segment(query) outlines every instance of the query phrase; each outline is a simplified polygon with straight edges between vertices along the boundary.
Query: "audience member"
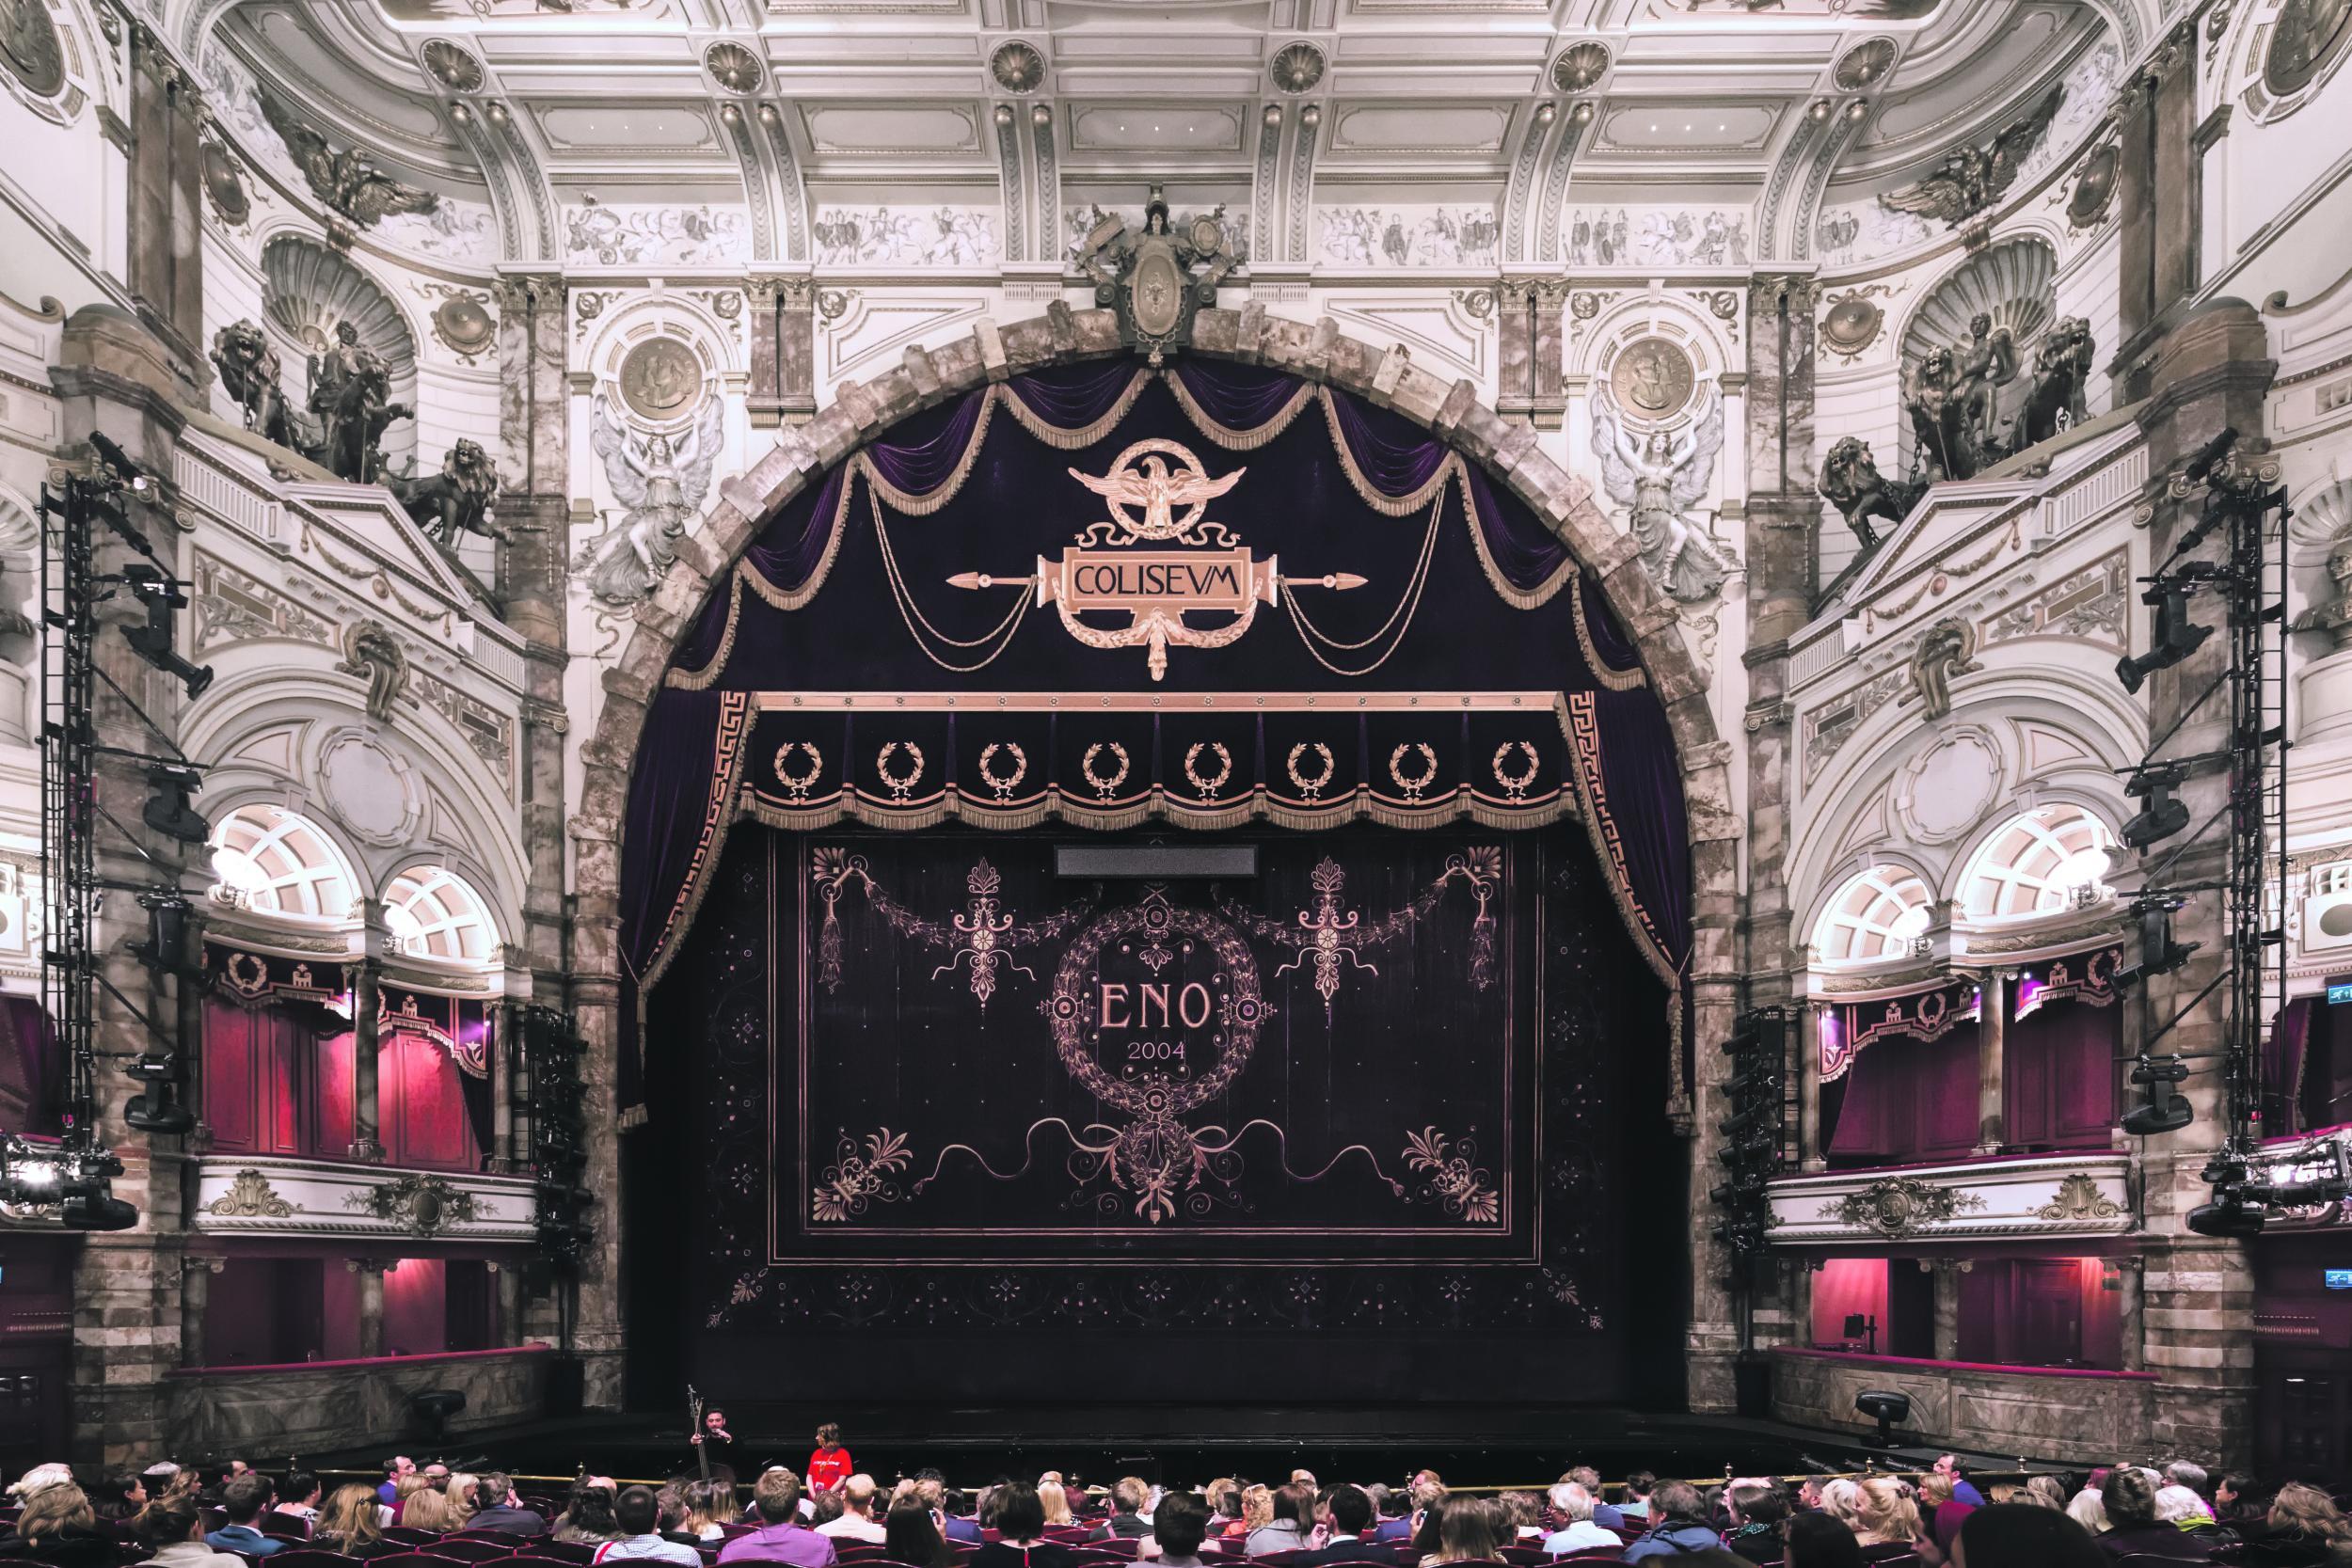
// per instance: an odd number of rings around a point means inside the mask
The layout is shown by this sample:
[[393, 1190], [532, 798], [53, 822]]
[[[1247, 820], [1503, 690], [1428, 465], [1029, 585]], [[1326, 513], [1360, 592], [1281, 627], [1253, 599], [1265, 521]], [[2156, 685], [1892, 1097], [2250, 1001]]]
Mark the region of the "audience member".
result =
[[1445, 1497], [1445, 1488], [1434, 1472], [1423, 1470], [1415, 1476], [1406, 1487], [1406, 1512], [1397, 1519], [1384, 1521], [1376, 1529], [1375, 1538], [1377, 1543], [1400, 1543], [1416, 1540], [1423, 1517], [1433, 1505]]
[[2226, 1473], [2217, 1484], [2212, 1494], [2217, 1520], [2233, 1523], [2248, 1519], [2259, 1519], [2265, 1511], [2252, 1495], [2257, 1487], [2254, 1480], [2241, 1473]]
[[1246, 1549], [1252, 1557], [1305, 1547], [1311, 1518], [1312, 1494], [1305, 1486], [1291, 1482], [1272, 1492], [1270, 1517], [1265, 1524], [1251, 1530], [1246, 1539]]
[[[223, 1483], [220, 1506], [228, 1522], [203, 1538], [215, 1550], [233, 1552], [249, 1557], [269, 1556], [284, 1548], [285, 1544], [266, 1536], [256, 1527], [256, 1522], [271, 1499], [272, 1488], [267, 1479], [248, 1471]], [[24, 1555], [7, 1551], [4, 1544], [0, 1544], [0, 1556]], [[26, 1514], [32, 1513], [32, 1505], [27, 1505]]]
[[1067, 1528], [1075, 1526], [1076, 1520], [1069, 1505], [1067, 1489], [1059, 1479], [1044, 1479], [1039, 1482], [1038, 1489], [1047, 1528]]
[[1788, 1497], [1776, 1481], [1758, 1479], [1735, 1480], [1725, 1490], [1724, 1498], [1732, 1528], [1724, 1534], [1724, 1545], [1735, 1555], [1752, 1563], [1780, 1562], [1785, 1553], [1782, 1528], [1790, 1513]]
[[476, 1497], [479, 1505], [468, 1527], [473, 1529], [493, 1529], [528, 1537], [545, 1535], [548, 1529], [548, 1522], [537, 1512], [522, 1507], [508, 1473], [492, 1471], [481, 1474]]
[[964, 1568], [1074, 1568], [1076, 1559], [1068, 1547], [1043, 1540], [1043, 1511], [1034, 1485], [1018, 1480], [991, 1489], [999, 1540], [984, 1544], [968, 1559]]
[[[1629, 1475], [1625, 1483], [1625, 1498], [1615, 1507], [1623, 1521], [1648, 1520], [1651, 1498], [1658, 1484], [1655, 1475], [1645, 1470], [1637, 1470]], [[1598, 1512], [1601, 1506], [1597, 1499], [1597, 1522], [1612, 1528], [1610, 1520]]]
[[2030, 1506], [2039, 1506], [2061, 1513], [2065, 1512], [2068, 1500], [2064, 1483], [2058, 1477], [2047, 1474], [2032, 1476], [2008, 1500]]
[[1850, 1527], [1824, 1512], [1809, 1512], [1796, 1515], [1787, 1522], [1785, 1532], [1785, 1568], [1863, 1568], [1864, 1559], [1860, 1545]]
[[624, 1488], [614, 1498], [613, 1511], [620, 1533], [620, 1538], [599, 1544], [591, 1561], [596, 1563], [637, 1560], [648, 1560], [679, 1564], [681, 1568], [701, 1568], [701, 1557], [693, 1546], [663, 1538], [660, 1532], [660, 1506], [655, 1491], [641, 1484]]
[[1589, 1495], [1592, 1504], [1591, 1522], [1604, 1529], [1614, 1531], [1625, 1528], [1625, 1514], [1606, 1501], [1604, 1489], [1597, 1469], [1587, 1465], [1570, 1467], [1561, 1478], [1562, 1481], [1582, 1486]]
[[[2101, 1568], [2106, 1560], [2090, 1532], [2061, 1513], [2032, 1505], [2007, 1503], [1973, 1509], [1955, 1538], [1951, 1558], [1952, 1568]], [[1788, 1568], [1813, 1568], [1811, 1561], [1798, 1562], [1793, 1554]]]
[[1507, 1512], [1498, 1498], [1463, 1497], [1450, 1498], [1442, 1513], [1436, 1553], [1422, 1556], [1421, 1568], [1432, 1568], [1432, 1564], [1499, 1560], [1501, 1551], [1513, 1538]]
[[124, 1471], [110, 1471], [102, 1478], [95, 1494], [89, 1497], [95, 1517], [108, 1522], [124, 1522], [135, 1517], [151, 1499], [140, 1474]]
[[553, 1540], [564, 1543], [600, 1544], [620, 1538], [613, 1509], [615, 1488], [611, 1479], [590, 1476], [575, 1481], [567, 1497], [565, 1511], [556, 1521], [550, 1533]]
[[1108, 1519], [1092, 1532], [1090, 1540], [1140, 1539], [1152, 1533], [1152, 1522], [1145, 1513], [1151, 1502], [1151, 1487], [1139, 1478], [1129, 1476], [1117, 1481], [1111, 1491], [1112, 1512]]
[[1947, 1452], [1940, 1455], [1932, 1467], [1935, 1473], [1948, 1477], [1952, 1482], [1954, 1497], [1972, 1508], [1984, 1506], [1986, 1500], [1965, 1475], [1963, 1463], [1955, 1455]]
[[2267, 1531], [2247, 1545], [2240, 1560], [2266, 1568], [2305, 1568], [2309, 1565], [2341, 1564], [2352, 1559], [2352, 1524], [2325, 1491], [2300, 1482], [2280, 1486], [2266, 1514]]
[[1918, 1490], [1918, 1504], [1925, 1528], [1942, 1552], [1948, 1554], [1953, 1540], [1974, 1507], [1958, 1497], [1956, 1479], [1948, 1472], [1935, 1471], [1922, 1477]]
[[[244, 1560], [213, 1548], [202, 1539], [202, 1510], [192, 1495], [184, 1494], [150, 1502], [132, 1524], [133, 1537], [147, 1555], [138, 1568], [243, 1568]], [[373, 1496], [360, 1487], [363, 1496]]]
[[1874, 1474], [1857, 1483], [1859, 1492], [1856, 1503], [1857, 1540], [1866, 1547], [1881, 1545], [1914, 1548], [1923, 1535], [1920, 1513], [1908, 1485], [1895, 1477]]
[[2093, 1538], [2104, 1537], [2112, 1528], [2105, 1508], [2102, 1491], [2086, 1486], [2068, 1502], [2065, 1513]]
[[1330, 1528], [1326, 1544], [1310, 1556], [1295, 1560], [1304, 1564], [1327, 1564], [1364, 1561], [1373, 1555], [1366, 1542], [1375, 1523], [1375, 1509], [1368, 1493], [1350, 1484], [1334, 1488], [1327, 1504]]
[[952, 1543], [977, 1544], [985, 1540], [981, 1519], [964, 1515], [965, 1503], [961, 1494], [946, 1488], [934, 1478], [930, 1483], [934, 1487], [933, 1505], [941, 1513], [945, 1537]]
[[1205, 1508], [1199, 1499], [1186, 1493], [1171, 1492], [1158, 1499], [1152, 1510], [1152, 1531], [1138, 1555], [1155, 1559], [1163, 1568], [1205, 1568], [1198, 1553], [1205, 1538], [1208, 1520]]
[[1501, 1495], [1500, 1499], [1511, 1529], [1511, 1540], [1505, 1544], [1525, 1545], [1541, 1540], [1547, 1532], [1541, 1525], [1544, 1502], [1532, 1493], [1515, 1490]]
[[295, 1521], [306, 1535], [317, 1521], [323, 1491], [322, 1481], [315, 1475], [296, 1470], [288, 1475], [271, 1519], [272, 1524], [281, 1520]]
[[384, 1539], [382, 1518], [386, 1508], [380, 1501], [380, 1491], [357, 1482], [341, 1486], [328, 1497], [310, 1537], [311, 1547], [363, 1559], [403, 1549]]
[[849, 1450], [843, 1446], [841, 1429], [835, 1422], [825, 1422], [818, 1427], [815, 1434], [816, 1447], [808, 1463], [808, 1489], [813, 1492], [823, 1492], [844, 1481], [853, 1472], [853, 1464]]
[[721, 1563], [745, 1559], [791, 1564], [798, 1568], [829, 1568], [835, 1560], [834, 1543], [805, 1527], [800, 1516], [801, 1479], [785, 1466], [771, 1466], [761, 1474], [754, 1487], [754, 1506], [760, 1523], [759, 1528], [726, 1544], [717, 1555]]
[[2185, 1460], [2177, 1460], [2167, 1465], [2161, 1473], [2164, 1484], [2183, 1486], [2203, 1497], [2209, 1495], [2209, 1473], [2203, 1466]]
[[385, 1467], [386, 1479], [376, 1489], [378, 1499], [386, 1507], [396, 1507], [401, 1499], [397, 1485], [402, 1478], [414, 1473], [415, 1465], [409, 1457], [401, 1454], [388, 1461]]
[[2101, 1497], [2111, 1528], [2097, 1543], [2110, 1558], [2154, 1557], [2194, 1561], [2211, 1561], [2210, 1548], [2157, 1517], [2156, 1501], [2161, 1480], [2153, 1471], [2137, 1467], [2119, 1467], [2107, 1479]]
[[1260, 1484], [1253, 1484], [1240, 1491], [1240, 1513], [1235, 1522], [1228, 1527], [1225, 1535], [1226, 1541], [1246, 1544], [1247, 1537], [1271, 1521], [1273, 1503], [1271, 1489]]
[[32, 1474], [52, 1471], [64, 1475], [65, 1480], [42, 1476], [43, 1483], [18, 1494], [23, 1499], [22, 1511], [5, 1538], [0, 1538], [0, 1558], [35, 1561], [59, 1568], [114, 1568], [119, 1560], [115, 1529], [100, 1526], [87, 1497], [64, 1466], [42, 1466]]
[[1836, 1520], [1852, 1533], [1858, 1534], [1861, 1528], [1860, 1514], [1861, 1495], [1858, 1483], [1850, 1478], [1835, 1478], [1825, 1482], [1820, 1489], [1820, 1509], [1823, 1513]]
[[887, 1533], [886, 1527], [875, 1517], [876, 1484], [870, 1476], [860, 1473], [850, 1477], [835, 1490], [842, 1502], [842, 1512], [839, 1516], [818, 1527], [818, 1532], [836, 1540], [849, 1540], [877, 1544], [884, 1543]]
[[464, 1528], [467, 1517], [459, 1513], [454, 1499], [450, 1495], [446, 1479], [435, 1484], [428, 1472], [419, 1472], [420, 1486], [410, 1493], [400, 1512], [400, 1523], [405, 1528], [441, 1532]]
[[1590, 1490], [1581, 1482], [1571, 1481], [1553, 1485], [1549, 1495], [1551, 1507], [1566, 1523], [1545, 1539], [1544, 1548], [1555, 1554], [1601, 1547], [1614, 1548], [1620, 1544], [1618, 1536], [1597, 1522], [1597, 1506]]
[[1719, 1540], [1709, 1521], [1709, 1512], [1702, 1495], [1693, 1487], [1677, 1480], [1656, 1483], [1647, 1496], [1648, 1531], [1626, 1548], [1623, 1560], [1633, 1563], [1654, 1557], [1681, 1557], [1719, 1546]]
[[950, 1568], [955, 1557], [939, 1527], [938, 1515], [916, 1495], [906, 1495], [895, 1500], [885, 1519], [884, 1558], [911, 1568]]
[[2206, 1546], [2209, 1551], [2224, 1546], [2234, 1546], [2239, 1539], [2236, 1531], [2217, 1522], [2206, 1500], [2192, 1487], [2186, 1483], [2168, 1482], [2156, 1493], [2156, 1517]]

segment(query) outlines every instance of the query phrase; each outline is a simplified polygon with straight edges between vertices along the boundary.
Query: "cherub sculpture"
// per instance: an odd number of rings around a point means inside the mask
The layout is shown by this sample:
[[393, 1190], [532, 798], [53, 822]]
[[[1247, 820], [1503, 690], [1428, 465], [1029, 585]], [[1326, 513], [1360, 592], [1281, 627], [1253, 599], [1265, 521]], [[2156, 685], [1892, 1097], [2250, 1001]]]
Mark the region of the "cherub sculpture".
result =
[[721, 401], [710, 397], [677, 446], [664, 433], [638, 438], [613, 414], [607, 399], [598, 396], [593, 409], [591, 443], [604, 462], [608, 483], [626, 511], [618, 523], [581, 549], [574, 571], [596, 599], [614, 606], [631, 606], [648, 595], [675, 558], [670, 542], [681, 536], [702, 506], [723, 442]]

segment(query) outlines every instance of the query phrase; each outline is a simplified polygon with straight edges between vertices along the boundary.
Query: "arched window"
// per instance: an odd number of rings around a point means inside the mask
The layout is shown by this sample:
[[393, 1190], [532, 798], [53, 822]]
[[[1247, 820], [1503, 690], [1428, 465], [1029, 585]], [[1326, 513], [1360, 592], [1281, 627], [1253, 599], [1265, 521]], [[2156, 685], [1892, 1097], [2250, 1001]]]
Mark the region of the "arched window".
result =
[[1821, 962], [1867, 962], [1909, 955], [1913, 940], [1926, 933], [1931, 895], [1918, 877], [1898, 864], [1877, 864], [1855, 876], [1840, 888], [1817, 921], [1811, 942]]
[[309, 818], [281, 807], [259, 804], [240, 807], [219, 822], [212, 838], [213, 866], [218, 883], [235, 901], [252, 910], [342, 921], [353, 917], [359, 886], [344, 855]]
[[1970, 919], [1997, 919], [2050, 913], [2109, 895], [2104, 879], [2109, 868], [2107, 851], [2117, 843], [2115, 835], [2100, 818], [2078, 804], [2054, 803], [2016, 816], [1989, 834], [1969, 862], [1962, 880], [1961, 909]]
[[500, 956], [501, 939], [488, 909], [477, 893], [459, 875], [442, 866], [416, 866], [404, 871], [389, 881], [383, 897], [384, 916], [389, 932], [411, 954], [487, 963]]

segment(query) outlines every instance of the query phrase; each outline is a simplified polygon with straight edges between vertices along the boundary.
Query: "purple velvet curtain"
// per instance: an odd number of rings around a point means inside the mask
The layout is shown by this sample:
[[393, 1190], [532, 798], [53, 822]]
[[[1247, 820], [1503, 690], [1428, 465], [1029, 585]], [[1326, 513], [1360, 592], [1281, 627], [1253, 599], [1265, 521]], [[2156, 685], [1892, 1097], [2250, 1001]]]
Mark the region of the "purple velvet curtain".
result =
[[2262, 1092], [2261, 1101], [2265, 1132], [2275, 1137], [2301, 1132], [2300, 1088], [2316, 998], [2306, 996], [2287, 1000], [2263, 1041], [2260, 1061]]
[[61, 1042], [39, 998], [0, 995], [0, 1027], [7, 1035], [8, 1054], [0, 1059], [0, 1109], [6, 1112], [5, 1131], [56, 1136], [62, 1130], [63, 1059]]

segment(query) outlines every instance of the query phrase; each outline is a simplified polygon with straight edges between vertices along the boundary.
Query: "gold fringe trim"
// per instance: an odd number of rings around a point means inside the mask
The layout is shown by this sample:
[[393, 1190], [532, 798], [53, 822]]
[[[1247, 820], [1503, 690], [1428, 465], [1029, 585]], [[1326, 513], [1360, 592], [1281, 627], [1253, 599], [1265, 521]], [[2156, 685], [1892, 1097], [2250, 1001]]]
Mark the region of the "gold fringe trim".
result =
[[1001, 402], [1011, 416], [1030, 436], [1055, 450], [1076, 451], [1103, 439], [1127, 416], [1154, 373], [1150, 369], [1137, 369], [1111, 410], [1088, 425], [1073, 428], [1053, 425], [1025, 404], [1008, 382], [995, 384], [991, 394]]
[[1464, 511], [1476, 554], [1490, 585], [1500, 597], [1518, 610], [1530, 610], [1545, 606], [1565, 588], [1577, 582], [1581, 570], [1573, 554], [1549, 578], [1530, 591], [1517, 588], [1506, 579], [1490, 553], [1472, 487], [1465, 481], [1460, 489]]
[[1630, 890], [1615, 873], [1616, 857], [1610, 843], [1601, 812], [1597, 808], [1568, 710], [1565, 693], [1555, 699], [1554, 710], [1568, 751], [1568, 774], [1576, 790], [1580, 811], [1595, 852], [1624, 923], [1645, 958], [1659, 979], [1678, 991], [1681, 982], [1679, 973], [1653, 939], [1641, 911], [1633, 902]]
[[[675, 905], [646, 971], [638, 982], [641, 998], [654, 989], [679, 949], [681, 938], [693, 923], [714, 878], [729, 828], [739, 813], [746, 770], [744, 765], [758, 715], [749, 710], [745, 694], [723, 693], [720, 700], [724, 705], [732, 699], [741, 699], [742, 735], [730, 761], [728, 774], [707, 807], [706, 831], [709, 836], [700, 859], [692, 867], [681, 904]], [[644, 1039], [641, 1030], [641, 1054]]]
[[914, 517], [935, 514], [952, 501], [968, 480], [988, 434], [997, 400], [993, 395], [984, 397], [968, 443], [948, 478], [930, 491], [920, 494], [900, 489], [885, 479], [864, 449], [851, 460], [856, 471], [867, 477], [875, 494], [897, 510]]
[[1394, 518], [1413, 515], [1441, 493], [1446, 484], [1457, 477], [1463, 461], [1457, 451], [1450, 450], [1437, 471], [1418, 488], [1401, 497], [1391, 497], [1375, 488], [1356, 463], [1338, 421], [1334, 398], [1327, 388], [1316, 387], [1317, 400], [1323, 409], [1331, 443], [1342, 467], [1360, 499], [1375, 511]]
[[1195, 398], [1172, 370], [1164, 369], [1159, 372], [1181, 408], [1200, 433], [1223, 449], [1235, 451], [1257, 451], [1279, 436], [1303, 410], [1309, 401], [1318, 396], [1322, 389], [1312, 383], [1303, 383], [1277, 414], [1262, 424], [1248, 431], [1217, 421]]
[[847, 516], [854, 493], [857, 471], [854, 464], [843, 474], [826, 545], [815, 568], [800, 588], [787, 590], [770, 582], [746, 561], [739, 565], [750, 586], [771, 607], [787, 612], [799, 610], [811, 602], [828, 579], [844, 539]]
[[1646, 685], [1646, 671], [1639, 665], [1629, 671], [1619, 671], [1605, 663], [1592, 639], [1581, 593], [1572, 597], [1573, 619], [1580, 646], [1597, 682], [1606, 689], [1621, 692], [1639, 689]]
[[787, 803], [753, 787], [739, 797], [739, 814], [770, 827], [791, 832], [814, 831], [848, 820], [883, 829], [915, 832], [951, 819], [989, 830], [1019, 831], [1055, 820], [1096, 831], [1117, 831], [1153, 819], [1192, 832], [1225, 831], [1258, 819], [1298, 830], [1327, 828], [1361, 817], [1403, 830], [1427, 830], [1465, 819], [1501, 830], [1545, 826], [1576, 815], [1577, 801], [1565, 793], [1534, 805], [1513, 810], [1469, 792], [1418, 808], [1397, 806], [1362, 788], [1319, 805], [1283, 803], [1258, 788], [1241, 802], [1202, 811], [1155, 785], [1148, 797], [1129, 804], [1103, 807], [1052, 788], [1033, 802], [1010, 807], [963, 794], [960, 786], [914, 806], [903, 806], [847, 790], [818, 802]]
[[674, 667], [665, 673], [664, 684], [672, 689], [697, 691], [707, 689], [720, 678], [731, 654], [739, 626], [745, 569], [739, 565], [730, 574], [727, 589], [729, 603], [724, 629], [718, 648], [702, 668], [691, 671]]

